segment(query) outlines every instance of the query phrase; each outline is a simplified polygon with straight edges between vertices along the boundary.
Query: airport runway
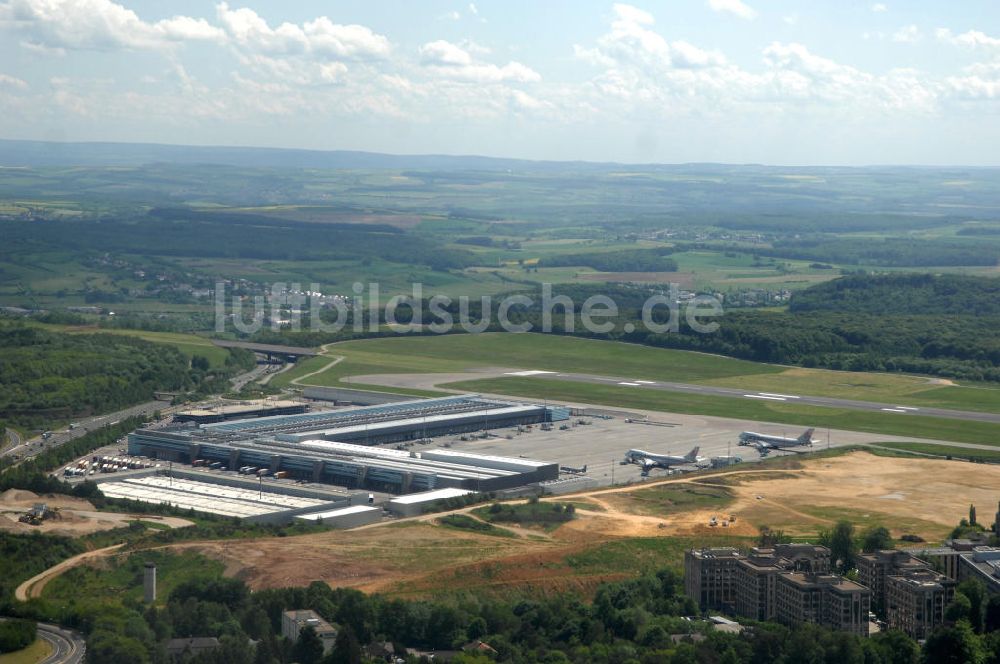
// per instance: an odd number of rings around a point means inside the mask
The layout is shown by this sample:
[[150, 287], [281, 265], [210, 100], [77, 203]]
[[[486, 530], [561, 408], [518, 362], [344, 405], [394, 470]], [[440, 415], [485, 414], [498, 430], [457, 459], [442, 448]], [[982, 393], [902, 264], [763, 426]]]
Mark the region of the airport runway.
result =
[[[618, 385], [642, 389], [651, 389], [747, 399], [783, 402], [807, 405], [870, 411], [885, 412], [955, 419], [1000, 423], [1000, 414], [995, 413], [946, 409], [941, 408], [902, 406], [894, 404], [814, 396], [758, 392], [730, 388], [658, 381], [639, 380], [572, 373], [553, 373], [546, 375], [532, 373], [541, 377], [549, 377], [567, 381]], [[525, 372], [513, 372], [520, 375]]]
[[590, 374], [547, 371], [532, 371], [494, 368], [455, 374], [397, 374], [354, 376], [349, 382], [356, 384], [363, 383], [373, 389], [378, 385], [419, 389], [441, 389], [438, 385], [460, 381], [510, 377], [530, 377], [626, 387], [639, 390], [646, 389], [743, 399], [778, 402], [843, 409], [893, 413], [902, 417], [915, 415], [972, 421], [979, 421], [1000, 424], [1000, 413], [968, 411], [929, 407], [918, 407], [895, 404], [816, 396], [751, 391], [735, 388], [595, 375]]

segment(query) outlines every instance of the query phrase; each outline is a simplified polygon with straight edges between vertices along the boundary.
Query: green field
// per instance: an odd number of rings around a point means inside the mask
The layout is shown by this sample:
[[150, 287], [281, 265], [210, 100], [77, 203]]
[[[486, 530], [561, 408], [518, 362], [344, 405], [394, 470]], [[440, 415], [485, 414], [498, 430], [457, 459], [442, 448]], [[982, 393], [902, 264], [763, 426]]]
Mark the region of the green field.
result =
[[33, 644], [19, 651], [0, 655], [0, 664], [35, 664], [42, 661], [51, 654], [52, 648], [48, 643], [39, 637]]
[[979, 449], [920, 443], [903, 443], [887, 442], [878, 444], [883, 447], [901, 451], [942, 456], [950, 456], [958, 458], [982, 460], [993, 463], [1000, 463], [1000, 450], [993, 450]]
[[[631, 344], [536, 334], [485, 333], [418, 337], [399, 337], [338, 343], [327, 347], [330, 356], [344, 355], [347, 359], [329, 371], [338, 377], [368, 373], [407, 373], [456, 372], [478, 367], [497, 367], [582, 372], [653, 379], [694, 381], [754, 373], [778, 373], [781, 367], [704, 354], [653, 348]], [[287, 375], [293, 377], [320, 367], [328, 360], [312, 360]], [[330, 384], [322, 374], [311, 379], [319, 384]]]
[[[327, 355], [345, 357], [342, 362], [308, 380], [309, 384], [333, 386], [358, 375], [413, 373], [455, 373], [485, 367], [576, 372], [625, 378], [702, 384], [762, 391], [855, 399], [915, 406], [938, 407], [995, 412], [1000, 411], [1000, 388], [944, 385], [923, 377], [897, 374], [833, 371], [764, 364], [700, 353], [554, 335], [489, 333], [415, 337], [401, 337], [344, 342], [328, 346]], [[289, 381], [323, 367], [330, 359], [318, 357], [306, 361], [274, 379], [274, 385], [287, 385]]]
[[624, 494], [608, 497], [617, 502], [627, 503], [627, 512], [647, 515], [664, 516], [690, 510], [722, 508], [732, 502], [733, 496], [724, 488], [693, 485], [687, 486], [676, 486], [665, 484]]
[[563, 382], [556, 380], [511, 377], [457, 382], [446, 387], [476, 392], [497, 393], [523, 397], [541, 398], [669, 412], [695, 414], [824, 428], [841, 429], [904, 436], [1000, 446], [1000, 425], [991, 423], [910, 415], [901, 418], [898, 414], [800, 405], [787, 402], [765, 402], [747, 399], [636, 389], [614, 385]]

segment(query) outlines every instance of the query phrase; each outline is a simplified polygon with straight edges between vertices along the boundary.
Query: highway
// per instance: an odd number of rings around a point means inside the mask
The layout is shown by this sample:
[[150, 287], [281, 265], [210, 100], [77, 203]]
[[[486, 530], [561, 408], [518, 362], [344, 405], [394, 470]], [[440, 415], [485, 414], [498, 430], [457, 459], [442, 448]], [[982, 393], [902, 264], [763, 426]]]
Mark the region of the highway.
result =
[[52, 624], [37, 623], [37, 636], [49, 643], [52, 648], [51, 654], [40, 662], [40, 664], [79, 664], [83, 661], [86, 651], [85, 641], [78, 633]]
[[[154, 400], [111, 413], [79, 419], [76, 428], [54, 431], [48, 440], [43, 440], [40, 435], [23, 442], [11, 429], [12, 444], [0, 452], [0, 456], [19, 454], [25, 458], [31, 458], [46, 449], [64, 444], [94, 430], [133, 416], [142, 416], [148, 419], [158, 410], [165, 415], [174, 410], [167, 401]], [[265, 374], [270, 368], [266, 365], [257, 365], [251, 370], [232, 379], [235, 389], [239, 389], [248, 382]]]
[[135, 415], [151, 416], [156, 410], [164, 411], [169, 408], [170, 403], [161, 401], [152, 401], [111, 413], [78, 420], [78, 426], [73, 429], [53, 432], [49, 440], [44, 440], [39, 436], [11, 447], [3, 452], [3, 456], [18, 454], [25, 458], [30, 458], [51, 447], [58, 446], [81, 436], [91, 431]]
[[17, 431], [13, 429], [7, 428], [4, 433], [3, 439], [0, 443], [0, 449], [5, 451], [20, 446], [21, 440]]

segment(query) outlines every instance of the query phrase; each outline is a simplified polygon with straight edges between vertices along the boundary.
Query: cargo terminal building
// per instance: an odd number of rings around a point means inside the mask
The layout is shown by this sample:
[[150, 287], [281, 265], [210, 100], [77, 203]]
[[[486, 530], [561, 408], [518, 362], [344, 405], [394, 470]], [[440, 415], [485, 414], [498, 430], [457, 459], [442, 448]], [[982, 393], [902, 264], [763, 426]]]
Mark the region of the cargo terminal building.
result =
[[375, 445], [568, 419], [570, 413], [564, 408], [491, 400], [471, 394], [350, 409], [268, 417], [162, 429], [139, 429], [129, 435], [129, 454], [179, 462], [219, 462], [230, 469], [249, 465], [311, 481], [398, 493], [405, 493], [449, 487], [480, 491], [493, 491], [558, 478], [558, 464], [525, 459], [475, 454], [446, 449], [432, 449], [414, 452], [374, 447]]

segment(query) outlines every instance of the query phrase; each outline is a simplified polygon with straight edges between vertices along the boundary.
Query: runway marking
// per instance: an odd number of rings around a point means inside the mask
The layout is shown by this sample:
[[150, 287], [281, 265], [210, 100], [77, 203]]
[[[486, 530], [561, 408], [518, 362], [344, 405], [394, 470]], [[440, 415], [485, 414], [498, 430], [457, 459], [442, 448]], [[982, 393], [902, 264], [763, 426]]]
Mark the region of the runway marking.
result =
[[655, 385], [656, 383], [655, 381], [641, 380], [636, 380], [633, 382], [643, 385]]
[[744, 394], [743, 396], [747, 398], [752, 398], [770, 400], [782, 401], [786, 401], [785, 397], [772, 396], [760, 394]]
[[909, 412], [905, 409], [899, 408], [883, 408], [880, 410], [887, 412], [905, 413]]
[[636, 382], [619, 382], [618, 385], [627, 386], [640, 386], [640, 383]]
[[761, 392], [759, 393], [761, 396], [783, 398], [788, 399], [800, 399], [799, 396], [774, 393], [767, 393]]
[[526, 371], [510, 372], [506, 373], [503, 375], [524, 377], [531, 376], [550, 374], [557, 373], [552, 371], [538, 370], [524, 370]]
[[912, 407], [900, 406], [896, 406], [897, 409], [905, 411], [918, 411], [919, 409], [920, 408]]

